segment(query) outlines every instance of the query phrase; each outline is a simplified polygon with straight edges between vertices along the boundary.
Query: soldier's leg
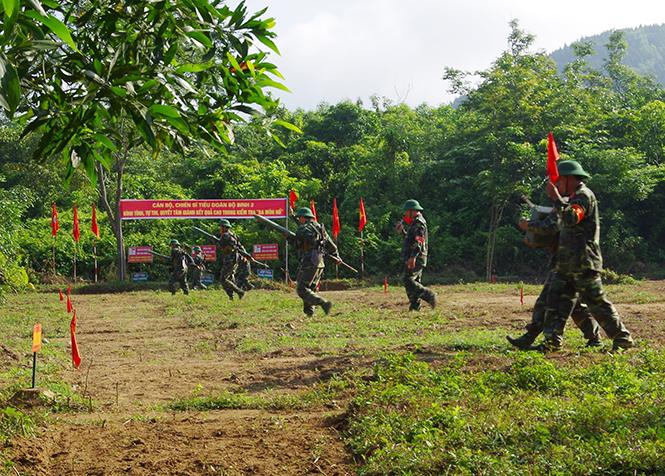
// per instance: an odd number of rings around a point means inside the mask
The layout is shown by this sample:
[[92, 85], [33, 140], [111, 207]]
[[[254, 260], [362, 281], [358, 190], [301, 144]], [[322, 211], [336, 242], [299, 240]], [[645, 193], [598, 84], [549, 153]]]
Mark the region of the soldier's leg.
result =
[[187, 281], [187, 277], [186, 273], [182, 273], [179, 282], [180, 286], [183, 291], [185, 295], [189, 294], [189, 289]]
[[402, 284], [404, 285], [406, 293], [410, 303], [409, 310], [420, 310], [421, 306], [421, 299], [431, 304], [436, 301], [436, 295], [430, 290], [422, 285], [421, 282], [423, 270], [423, 266], [416, 265], [412, 270], [405, 266], [402, 276]]
[[600, 273], [593, 271], [588, 272], [575, 275], [575, 287], [580, 294], [584, 302], [589, 306], [589, 310], [598, 323], [606, 333], [609, 338], [613, 339], [614, 348], [627, 348], [632, 347], [634, 343], [631, 335], [623, 323], [621, 318], [618, 312], [611, 302], [607, 299], [602, 283]]
[[235, 261], [224, 262], [221, 272], [221, 276], [220, 276], [222, 287], [228, 295], [230, 300], [233, 300], [234, 293], [238, 294], [239, 298], [240, 298], [245, 294], [241, 289], [237, 287], [233, 281], [236, 269], [236, 265]]
[[173, 271], [169, 277], [168, 288], [172, 295], [175, 295], [177, 290], [177, 285], [179, 278], [176, 271]]
[[312, 315], [314, 310], [314, 305], [323, 306], [328, 302], [315, 292], [317, 285], [320, 280], [323, 273], [323, 268], [318, 268], [311, 266], [308, 267], [302, 267], [298, 270], [297, 279], [296, 292], [303, 302], [303, 310], [305, 314]]
[[600, 340], [600, 327], [598, 323], [591, 314], [587, 306], [578, 298], [576, 301], [574, 308], [571, 314], [571, 318], [577, 326], [582, 332], [587, 342], [586, 346], [591, 347], [595, 347], [601, 345]]
[[556, 350], [561, 348], [563, 341], [563, 334], [566, 322], [572, 311], [575, 303], [576, 295], [576, 291], [568, 275], [554, 274], [551, 281], [549, 291], [547, 295], [547, 308], [545, 314], [543, 325], [543, 333], [545, 340], [542, 350]]
[[246, 291], [254, 290], [254, 286], [249, 282], [249, 277], [251, 274], [251, 265], [249, 261], [241, 261], [238, 267], [237, 278], [237, 283], [238, 287]]
[[517, 339], [510, 336], [506, 336], [508, 341], [514, 346], [520, 349], [526, 350], [530, 348], [538, 336], [542, 333], [547, 305], [547, 296], [549, 291], [551, 276], [553, 275], [549, 274], [542, 290], [533, 307], [531, 323], [530, 321], [526, 326], [526, 333]]

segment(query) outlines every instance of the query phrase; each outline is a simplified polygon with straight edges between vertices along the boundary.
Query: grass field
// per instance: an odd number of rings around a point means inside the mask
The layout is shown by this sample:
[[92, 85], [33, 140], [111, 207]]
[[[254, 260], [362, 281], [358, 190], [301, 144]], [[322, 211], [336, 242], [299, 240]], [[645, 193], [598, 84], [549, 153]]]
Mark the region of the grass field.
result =
[[[563, 351], [547, 356], [511, 350], [504, 335], [521, 333], [540, 288], [526, 285], [523, 305], [517, 284], [435, 286], [441, 304], [435, 309], [409, 313], [403, 289], [375, 287], [323, 292], [334, 304], [332, 315], [303, 316], [298, 296], [286, 289], [252, 291], [241, 301], [229, 302], [221, 289], [175, 296], [155, 290], [109, 294], [79, 293], [76, 287], [70, 297], [77, 313], [77, 338], [83, 360], [78, 371], [71, 366], [69, 315], [54, 289], [13, 296], [0, 309], [2, 336], [0, 359], [0, 438], [4, 446], [0, 474], [13, 475], [264, 475], [287, 474], [364, 475], [608, 475], [665, 474], [665, 357], [662, 346], [665, 329], [665, 284], [656, 281], [608, 287], [608, 292], [637, 341], [636, 349], [612, 354], [609, 340], [599, 349], [586, 349], [580, 332], [570, 323]], [[43, 323], [45, 342], [37, 360], [37, 385], [55, 392], [54, 400], [27, 409], [8, 403], [16, 392], [32, 385], [31, 332], [36, 322]]]

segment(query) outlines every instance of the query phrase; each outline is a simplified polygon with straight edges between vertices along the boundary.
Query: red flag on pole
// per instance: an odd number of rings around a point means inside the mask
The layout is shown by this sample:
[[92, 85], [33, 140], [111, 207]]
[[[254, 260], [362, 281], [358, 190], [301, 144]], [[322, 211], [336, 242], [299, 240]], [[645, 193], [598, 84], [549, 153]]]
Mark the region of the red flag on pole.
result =
[[55, 202], [53, 203], [52, 214], [52, 222], [51, 220], [52, 235], [55, 236], [57, 235], [57, 231], [59, 230], [59, 226], [57, 214], [57, 210]]
[[290, 211], [293, 212], [294, 210], [295, 201], [296, 201], [298, 197], [294, 191], [295, 190], [291, 189], [289, 195], [289, 201]]
[[72, 312], [73, 308], [73, 306], [70, 299], [69, 295], [67, 295], [66, 303], [67, 307], [67, 313], [68, 313]]
[[64, 297], [62, 292], [59, 288], [59, 295], [60, 301], [64, 301]]
[[66, 293], [68, 297], [71, 293], [71, 283], [68, 287], [67, 291], [68, 292]]
[[551, 182], [555, 182], [559, 178], [558, 169], [556, 162], [559, 158], [558, 150], [554, 141], [552, 132], [550, 132], [548, 136], [548, 150], [547, 169], [547, 173], [549, 177]]
[[311, 209], [312, 213], [314, 216], [314, 220], [317, 221], [318, 221], [317, 215], [315, 207], [315, 204], [312, 198], [311, 203]]
[[81, 360], [75, 335], [76, 321], [76, 311], [74, 311], [72, 319], [70, 325], [71, 333], [72, 355], [74, 365], [78, 370]]
[[359, 221], [359, 230], [361, 233], [364, 227], [367, 222], [367, 219], [365, 211], [364, 203], [362, 197], [360, 199]]
[[333, 204], [332, 228], [332, 234], [334, 239], [336, 240], [340, 231], [340, 224], [338, 210], [336, 201], [335, 197]]
[[520, 300], [521, 305], [524, 305], [524, 285], [525, 284], [521, 283]]
[[384, 295], [387, 294], [387, 289], [388, 285], [387, 281], [387, 277], [388, 276], [384, 277]]
[[80, 235], [79, 223], [76, 204], [74, 202], [73, 209], [73, 234], [75, 242], [78, 242]]
[[95, 205], [96, 204], [92, 203], [92, 222], [91, 229], [94, 235], [98, 238], [100, 237], [99, 231], [97, 223], [96, 212]]

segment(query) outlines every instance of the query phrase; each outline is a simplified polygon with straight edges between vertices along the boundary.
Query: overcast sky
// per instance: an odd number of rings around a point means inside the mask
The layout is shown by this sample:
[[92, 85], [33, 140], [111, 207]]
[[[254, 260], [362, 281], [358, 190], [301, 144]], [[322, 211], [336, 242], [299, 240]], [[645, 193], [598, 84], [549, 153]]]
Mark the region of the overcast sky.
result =
[[[506, 48], [512, 18], [520, 21], [520, 28], [536, 36], [535, 48], [550, 52], [585, 37], [609, 30], [665, 23], [665, 3], [661, 0], [561, 0], [554, 2], [535, 0], [363, 0], [246, 0], [247, 9], [253, 13], [267, 6], [269, 10], [262, 16], [275, 18], [276, 43], [282, 55], [271, 54], [271, 61], [277, 65], [291, 94], [275, 91], [283, 105], [292, 110], [299, 108], [311, 110], [323, 101], [333, 105], [346, 98], [355, 102], [359, 97], [368, 108], [372, 93], [396, 102], [403, 101], [413, 107], [425, 103], [433, 107], [454, 100], [447, 92], [442, 78], [446, 66], [468, 71], [485, 70]], [[230, 0], [229, 5], [238, 5], [238, 1]]]

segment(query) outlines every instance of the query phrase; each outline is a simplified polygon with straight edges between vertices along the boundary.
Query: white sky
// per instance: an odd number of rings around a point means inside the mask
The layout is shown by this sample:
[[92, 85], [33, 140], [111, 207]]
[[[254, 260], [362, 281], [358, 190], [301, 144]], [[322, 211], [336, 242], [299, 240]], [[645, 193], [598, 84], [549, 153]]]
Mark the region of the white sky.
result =
[[[425, 103], [433, 107], [453, 101], [442, 78], [446, 66], [467, 71], [485, 70], [506, 49], [510, 19], [519, 19], [521, 29], [536, 36], [535, 48], [550, 52], [580, 39], [610, 30], [665, 23], [665, 3], [661, 0], [560, 0], [556, 2], [528, 0], [246, 0], [248, 11], [254, 13], [267, 6], [268, 10], [262, 17], [275, 19], [276, 42], [282, 56], [272, 53], [270, 58], [285, 78], [284, 83], [292, 93], [276, 90], [275, 94], [288, 109], [314, 109], [322, 100], [333, 105], [346, 98], [355, 102], [359, 97], [368, 108], [372, 93], [396, 102], [404, 101], [412, 107]], [[230, 7], [238, 4], [238, 0], [230, 0]]]

